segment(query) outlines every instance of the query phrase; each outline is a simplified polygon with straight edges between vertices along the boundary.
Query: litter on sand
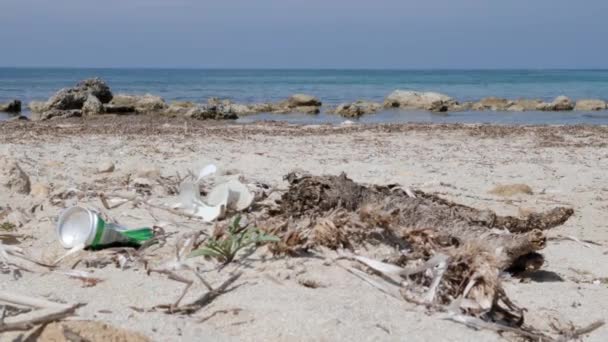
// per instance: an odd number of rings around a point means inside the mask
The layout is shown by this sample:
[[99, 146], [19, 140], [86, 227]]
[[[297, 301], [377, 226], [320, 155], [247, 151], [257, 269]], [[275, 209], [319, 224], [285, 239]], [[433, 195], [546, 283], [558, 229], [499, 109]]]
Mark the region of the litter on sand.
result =
[[65, 249], [72, 249], [81, 246], [95, 248], [116, 243], [131, 243], [140, 244], [153, 238], [153, 232], [151, 228], [130, 229], [113, 223], [107, 222], [95, 211], [76, 206], [66, 209], [61, 215], [57, 224], [57, 234], [60, 242]]
[[226, 180], [212, 187], [205, 199], [202, 199], [200, 193], [200, 184], [202, 180], [209, 176], [217, 173], [217, 167], [212, 164], [202, 169], [196, 181], [194, 182], [183, 182], [180, 186], [179, 197], [179, 202], [176, 206], [189, 214], [197, 216], [201, 218], [206, 222], [211, 222], [224, 217], [228, 210], [237, 211], [243, 211], [250, 207], [254, 199], [254, 196], [247, 186], [235, 179]]

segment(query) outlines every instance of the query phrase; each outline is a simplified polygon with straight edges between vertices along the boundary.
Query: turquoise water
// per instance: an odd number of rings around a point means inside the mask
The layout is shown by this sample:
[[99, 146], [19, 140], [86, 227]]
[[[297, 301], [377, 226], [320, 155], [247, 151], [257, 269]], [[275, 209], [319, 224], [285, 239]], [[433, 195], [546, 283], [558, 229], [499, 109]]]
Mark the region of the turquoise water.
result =
[[[0, 102], [16, 98], [26, 103], [32, 100], [45, 100], [60, 88], [70, 86], [82, 79], [96, 76], [105, 79], [115, 93], [148, 93], [157, 94], [168, 100], [204, 102], [211, 97], [228, 98], [238, 102], [260, 102], [281, 100], [294, 93], [307, 93], [317, 96], [326, 104], [335, 104], [362, 99], [381, 101], [387, 94], [396, 89], [405, 89], [442, 92], [461, 101], [473, 101], [489, 96], [512, 98], [537, 98], [548, 100], [563, 94], [575, 99], [584, 98], [599, 98], [608, 100], [608, 70], [417, 70], [413, 71], [393, 70], [196, 70], [174, 69], [57, 69], [35, 68], [0, 68]], [[361, 120], [398, 121], [463, 122], [546, 123], [608, 123], [607, 115], [600, 113], [522, 113], [503, 115], [474, 112], [456, 113], [445, 116], [422, 113], [395, 114], [395, 112], [386, 112]], [[334, 119], [323, 115], [313, 118], [306, 116], [303, 121], [314, 122]], [[264, 119], [269, 117], [261, 115], [253, 118]], [[292, 121], [298, 121], [298, 117], [291, 117]]]

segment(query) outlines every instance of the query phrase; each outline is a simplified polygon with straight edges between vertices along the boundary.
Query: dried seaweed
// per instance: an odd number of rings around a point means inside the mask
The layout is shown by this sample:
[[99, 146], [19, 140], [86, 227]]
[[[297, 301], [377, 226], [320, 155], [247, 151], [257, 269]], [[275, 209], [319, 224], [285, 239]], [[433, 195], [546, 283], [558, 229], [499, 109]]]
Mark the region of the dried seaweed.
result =
[[[516, 331], [523, 331], [524, 310], [510, 301], [502, 287], [500, 275], [507, 270], [521, 269], [525, 270], [541, 268], [543, 257], [538, 252], [547, 245], [544, 231], [564, 223], [574, 212], [571, 208], [555, 208], [544, 213], [531, 213], [523, 218], [499, 215], [489, 210], [481, 210], [449, 201], [432, 194], [402, 188], [397, 185], [378, 186], [374, 185], [367, 186], [356, 183], [343, 174], [336, 176], [315, 176], [292, 173], [285, 177], [290, 187], [282, 196], [279, 210], [273, 215], [269, 215], [261, 225], [283, 238], [273, 251], [292, 253], [301, 252], [320, 246], [336, 249], [350, 248], [369, 243], [378, 243], [396, 247], [396, 257], [390, 260], [395, 266], [404, 268], [400, 274], [404, 284], [401, 293], [404, 298], [413, 302], [438, 307], [448, 307], [459, 299], [458, 312], [488, 322], [498, 322], [505, 327], [517, 327]], [[399, 250], [408, 251], [404, 255]]]

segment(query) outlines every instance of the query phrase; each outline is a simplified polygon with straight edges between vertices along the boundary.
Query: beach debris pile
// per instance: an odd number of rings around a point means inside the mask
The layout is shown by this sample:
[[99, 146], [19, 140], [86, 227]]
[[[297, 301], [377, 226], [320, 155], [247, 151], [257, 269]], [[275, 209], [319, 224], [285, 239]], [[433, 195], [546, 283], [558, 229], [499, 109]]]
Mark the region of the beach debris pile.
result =
[[543, 213], [530, 213], [524, 217], [500, 216], [489, 210], [480, 210], [448, 201], [437, 196], [395, 185], [360, 185], [343, 174], [336, 176], [314, 176], [306, 174], [292, 173], [286, 176], [289, 186], [275, 206], [257, 219], [265, 230], [281, 238], [281, 242], [272, 246], [276, 254], [305, 255], [309, 251], [322, 247], [355, 251], [363, 246], [380, 244], [394, 248], [392, 255], [383, 260], [375, 260], [347, 252], [346, 257], [362, 263], [388, 280], [382, 290], [418, 304], [448, 312], [451, 319], [470, 325], [491, 324], [499, 330], [515, 332], [520, 335], [549, 338], [524, 324], [524, 309], [510, 300], [501, 284], [503, 274], [508, 271], [535, 271], [542, 267], [544, 258], [539, 252], [546, 246], [547, 239], [545, 231], [564, 223], [573, 213], [572, 208], [558, 207]]

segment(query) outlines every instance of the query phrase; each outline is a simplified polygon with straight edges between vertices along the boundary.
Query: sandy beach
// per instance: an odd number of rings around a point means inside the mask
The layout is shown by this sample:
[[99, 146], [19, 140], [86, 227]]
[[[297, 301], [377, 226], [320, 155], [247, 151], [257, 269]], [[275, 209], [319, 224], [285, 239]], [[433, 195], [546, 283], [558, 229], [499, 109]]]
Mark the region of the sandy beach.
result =
[[[0, 192], [0, 212], [23, 211], [23, 225], [16, 228], [14, 244], [34, 259], [49, 263], [66, 253], [55, 235], [55, 220], [64, 208], [74, 205], [102, 208], [99, 194], [135, 193], [134, 179], [147, 179], [147, 198], [161, 206], [177, 202], [172, 185], [177, 178], [211, 163], [228, 173], [239, 176], [248, 183], [263, 183], [280, 190], [288, 187], [283, 177], [296, 169], [317, 175], [345, 173], [356, 182], [367, 184], [398, 184], [479, 209], [490, 209], [501, 215], [519, 216], [560, 206], [574, 208], [574, 215], [562, 225], [547, 231], [547, 246], [541, 252], [546, 259], [543, 268], [522, 278], [506, 277], [503, 284], [510, 299], [525, 309], [525, 324], [547, 332], [555, 331], [554, 325], [583, 327], [608, 316], [608, 182], [608, 126], [522, 126], [395, 124], [387, 125], [291, 125], [284, 123], [227, 124], [184, 119], [139, 116], [119, 117], [104, 116], [87, 119], [72, 119], [42, 122], [0, 122], [0, 158], [15, 160], [32, 181], [32, 192], [26, 195], [4, 190]], [[444, 319], [443, 313], [386, 294], [346, 270], [356, 262], [336, 259], [340, 252], [322, 248], [309, 257], [274, 256], [266, 246], [218, 271], [217, 262], [200, 258], [192, 259], [205, 279], [216, 287], [237, 270], [243, 273], [229, 290], [192, 315], [168, 314], [154, 307], [176, 301], [185, 285], [162, 274], [146, 272], [145, 264], [131, 260], [123, 270], [112, 263], [103, 267], [93, 262], [107, 251], [85, 251], [65, 258], [53, 272], [39, 267], [17, 279], [10, 274], [0, 274], [0, 289], [59, 302], [87, 304], [63, 325], [83, 321], [97, 321], [130, 331], [109, 336], [122, 340], [176, 341], [180, 340], [321, 341], [349, 340], [478, 341], [514, 340], [514, 335], [474, 329]], [[126, 204], [105, 213], [128, 227], [159, 226], [168, 234], [165, 245], [149, 252], [146, 262], [153, 268], [175, 259], [175, 246], [182, 235], [201, 230], [211, 235], [214, 226], [164, 211]], [[490, 193], [497, 185], [527, 184], [533, 191], [506, 196]], [[90, 287], [64, 273], [73, 269], [89, 272], [100, 281]], [[208, 291], [200, 282], [194, 281], [182, 302], [191, 302]], [[585, 341], [607, 341], [608, 328], [604, 326], [583, 337]], [[371, 248], [354, 252], [381, 259], [382, 251]], [[10, 332], [0, 336], [4, 342], [32, 332]], [[92, 329], [80, 335], [92, 341], [101, 337]], [[115, 164], [113, 172], [99, 173], [100, 165]], [[196, 279], [189, 270], [176, 271], [185, 278]], [[47, 328], [45, 337], [64, 341]]]

